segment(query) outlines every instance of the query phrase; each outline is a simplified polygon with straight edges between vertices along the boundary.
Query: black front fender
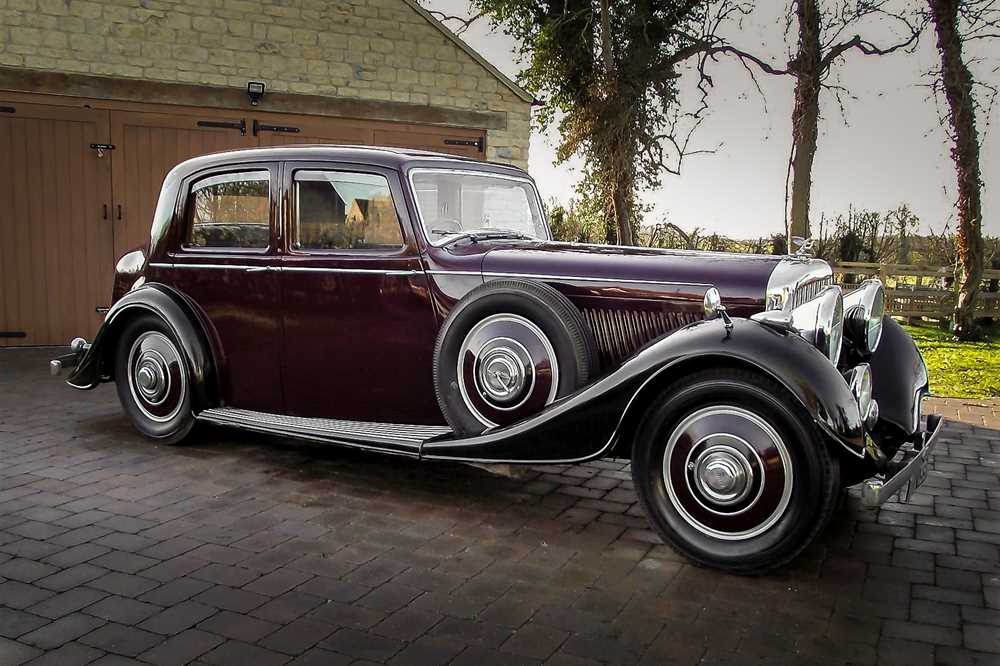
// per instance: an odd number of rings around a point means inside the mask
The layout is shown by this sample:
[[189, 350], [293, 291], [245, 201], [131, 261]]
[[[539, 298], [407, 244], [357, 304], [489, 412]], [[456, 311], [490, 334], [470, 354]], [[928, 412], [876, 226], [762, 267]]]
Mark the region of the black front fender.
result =
[[879, 407], [880, 426], [888, 424], [898, 429], [904, 438], [909, 438], [920, 430], [920, 402], [928, 390], [928, 372], [922, 357], [909, 334], [889, 316], [883, 318], [883, 330], [879, 345], [869, 361], [872, 373], [873, 396]]
[[733, 330], [729, 333], [720, 319], [695, 323], [649, 344], [609, 375], [546, 408], [540, 413], [516, 424], [464, 439], [441, 438], [423, 443], [421, 457], [487, 462], [577, 462], [606, 455], [620, 438], [629, 438], [630, 429], [641, 417], [649, 402], [662, 387], [698, 367], [727, 364], [753, 368], [783, 384], [825, 432], [856, 456], [864, 456], [864, 431], [857, 403], [844, 377], [822, 354], [797, 335], [781, 332], [748, 319], [733, 319]]
[[211, 346], [197, 316], [182, 295], [170, 288], [157, 283], [149, 283], [127, 293], [114, 304], [107, 314], [91, 345], [66, 381], [75, 388], [86, 390], [113, 379], [113, 367], [118, 335], [124, 322], [136, 314], [149, 313], [158, 317], [166, 323], [180, 347], [188, 364], [194, 392], [195, 404], [201, 407], [214, 405], [218, 394], [215, 386]]

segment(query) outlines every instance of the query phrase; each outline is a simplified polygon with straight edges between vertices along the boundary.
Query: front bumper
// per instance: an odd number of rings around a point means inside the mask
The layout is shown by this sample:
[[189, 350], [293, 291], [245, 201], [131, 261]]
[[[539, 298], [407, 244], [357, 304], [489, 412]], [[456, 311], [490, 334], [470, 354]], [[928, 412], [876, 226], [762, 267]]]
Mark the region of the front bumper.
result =
[[922, 484], [926, 478], [931, 455], [943, 428], [945, 421], [940, 415], [927, 415], [927, 429], [920, 434], [916, 442], [910, 447], [901, 449], [902, 459], [897, 462], [890, 462], [886, 473], [880, 474], [865, 482], [862, 487], [862, 501], [865, 506], [879, 506], [888, 501], [898, 493], [900, 503], [909, 502], [910, 493]]

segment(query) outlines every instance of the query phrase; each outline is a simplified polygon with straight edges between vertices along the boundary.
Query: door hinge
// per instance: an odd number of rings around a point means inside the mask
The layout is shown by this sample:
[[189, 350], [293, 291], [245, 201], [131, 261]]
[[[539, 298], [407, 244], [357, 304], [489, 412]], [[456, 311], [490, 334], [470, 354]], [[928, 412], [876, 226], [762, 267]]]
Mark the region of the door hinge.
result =
[[16, 111], [15, 107], [5, 106], [0, 106], [0, 113], [15, 113]]
[[474, 139], [444, 139], [444, 145], [467, 146], [473, 146], [477, 148], [479, 152], [483, 152], [484, 148], [483, 138], [478, 138]]
[[197, 121], [197, 127], [228, 129], [235, 129], [240, 131], [241, 136], [245, 136], [247, 131], [246, 122], [245, 118], [238, 122], [218, 121]]
[[258, 136], [259, 132], [266, 131], [284, 133], [300, 133], [302, 128], [291, 126], [274, 125], [261, 123], [255, 119], [252, 126], [253, 135]]
[[0, 331], [0, 338], [25, 338], [27, 334], [23, 331]]
[[97, 155], [99, 158], [103, 157], [105, 152], [113, 150], [116, 148], [114, 144], [100, 143], [90, 143], [90, 148], [97, 151]]

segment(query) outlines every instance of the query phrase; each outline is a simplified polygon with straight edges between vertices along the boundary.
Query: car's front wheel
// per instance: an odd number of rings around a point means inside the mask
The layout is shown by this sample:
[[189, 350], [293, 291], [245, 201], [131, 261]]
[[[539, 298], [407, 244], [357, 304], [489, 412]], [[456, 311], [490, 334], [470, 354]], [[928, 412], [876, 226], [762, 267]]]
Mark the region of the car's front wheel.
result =
[[656, 530], [669, 545], [699, 564], [742, 574], [759, 574], [784, 564], [800, 553], [826, 524], [836, 504], [839, 487], [839, 468], [810, 417], [781, 385], [757, 373], [731, 367], [698, 371], [666, 388], [653, 403], [638, 428], [632, 456], [632, 473], [637, 493]]
[[194, 424], [190, 375], [186, 361], [169, 327], [155, 315], [145, 315], [127, 322], [119, 338], [114, 369], [117, 391], [123, 408], [139, 432], [148, 437], [170, 444], [176, 443], [186, 436]]

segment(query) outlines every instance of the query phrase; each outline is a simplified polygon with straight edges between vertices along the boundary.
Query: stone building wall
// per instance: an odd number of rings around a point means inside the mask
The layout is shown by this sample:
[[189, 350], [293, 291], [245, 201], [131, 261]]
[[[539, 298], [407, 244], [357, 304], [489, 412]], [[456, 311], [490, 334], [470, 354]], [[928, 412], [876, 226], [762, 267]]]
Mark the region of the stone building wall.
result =
[[371, 100], [454, 109], [506, 113], [506, 128], [488, 130], [486, 157], [527, 166], [530, 104], [436, 27], [408, 0], [0, 0], [0, 66], [143, 80], [245, 88], [247, 80], [264, 80], [270, 91]]

